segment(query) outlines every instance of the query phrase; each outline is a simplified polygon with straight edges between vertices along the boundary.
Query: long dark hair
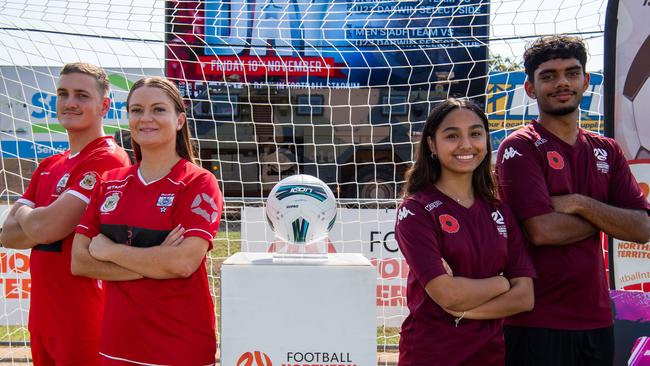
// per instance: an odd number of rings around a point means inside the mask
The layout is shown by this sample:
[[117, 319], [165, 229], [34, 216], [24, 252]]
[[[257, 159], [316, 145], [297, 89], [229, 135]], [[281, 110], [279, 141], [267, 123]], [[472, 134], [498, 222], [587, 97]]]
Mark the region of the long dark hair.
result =
[[450, 112], [464, 108], [472, 111], [481, 119], [486, 132], [487, 155], [473, 173], [472, 182], [475, 193], [489, 202], [493, 203], [497, 202], [495, 185], [491, 170], [491, 158], [492, 154], [490, 141], [488, 120], [482, 108], [470, 100], [450, 98], [438, 104], [430, 113], [423, 128], [414, 164], [407, 171], [405, 175], [406, 182], [402, 193], [405, 197], [411, 195], [436, 183], [441, 174], [440, 160], [432, 158], [432, 153], [427, 142], [428, 137], [434, 138], [439, 126]]
[[[135, 82], [131, 88], [127, 97], [127, 112], [129, 109], [131, 97], [134, 91], [142, 87], [151, 87], [160, 89], [171, 99], [177, 114], [185, 113], [185, 106], [183, 100], [179, 91], [175, 84], [167, 79], [162, 77], [155, 76], [143, 78]], [[187, 119], [180, 131], [177, 130], [175, 142], [177, 154], [182, 158], [196, 164], [194, 150], [190, 141], [190, 134]], [[142, 160], [141, 148], [137, 142], [132, 139], [131, 141], [134, 153], [135, 159], [138, 162]]]

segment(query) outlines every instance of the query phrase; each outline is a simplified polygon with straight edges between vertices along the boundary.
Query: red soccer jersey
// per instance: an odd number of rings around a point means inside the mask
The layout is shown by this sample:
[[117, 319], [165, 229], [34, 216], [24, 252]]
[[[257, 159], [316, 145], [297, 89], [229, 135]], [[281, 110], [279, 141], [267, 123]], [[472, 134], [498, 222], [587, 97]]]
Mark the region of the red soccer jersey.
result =
[[[56, 243], [35, 246], [31, 252], [30, 266], [32, 283], [29, 319], [29, 331], [34, 335], [67, 339], [98, 341], [103, 308], [104, 293], [96, 281], [85, 277], [73, 276], [70, 269], [73, 233]], [[71, 194], [88, 203], [96, 183], [105, 171], [130, 165], [128, 156], [123, 149], [116, 145], [112, 137], [102, 137], [91, 142], [77, 154], [71, 157], [69, 151], [49, 157], [42, 161], [33, 174], [27, 190], [18, 202], [37, 208], [50, 205], [62, 194]]]
[[535, 272], [529, 259], [523, 237], [515, 220], [507, 207], [503, 204], [493, 205], [478, 197], [470, 208], [465, 208], [432, 186], [405, 199], [399, 207], [395, 232], [399, 247], [410, 268], [407, 283], [407, 302], [410, 313], [402, 325], [400, 344], [400, 366], [461, 365], [503, 365], [505, 348], [502, 330], [502, 320], [461, 320], [457, 327], [452, 316], [447, 313], [429, 297], [424, 288], [430, 280], [446, 273], [441, 262], [443, 258], [453, 270], [454, 275], [477, 279], [493, 277], [502, 273], [508, 278], [533, 277]]
[[[648, 204], [630, 170], [624, 155], [614, 140], [580, 129], [575, 145], [571, 146], [555, 136], [538, 123], [534, 122], [512, 134], [501, 144], [497, 157], [497, 173], [502, 197], [509, 205], [520, 223], [529, 218], [553, 212], [551, 197], [575, 193], [581, 194], [614, 206], [633, 209], [648, 209]], [[613, 324], [612, 313], [605, 274], [603, 256], [598, 234], [582, 241], [568, 245], [556, 246], [532, 246], [531, 256], [539, 277], [535, 282], [535, 307], [533, 311], [516, 315], [505, 321], [511, 325], [573, 330], [584, 330], [608, 327]]]
[[[106, 309], [102, 326], [100, 350], [105, 362], [119, 364], [119, 360], [142, 364], [191, 365], [205, 365], [214, 363], [216, 348], [214, 307], [208, 284], [205, 258], [197, 270], [188, 278], [160, 280], [146, 278], [133, 281], [106, 281]], [[218, 229], [223, 206], [223, 200], [216, 179], [213, 174], [185, 160], [181, 159], [165, 177], [146, 184], [139, 174], [139, 165], [109, 172], [104, 177], [76, 231], [91, 238], [101, 233], [118, 243], [143, 247], [160, 245], [170, 231], [179, 224], [185, 229], [184, 237], [195, 236], [208, 240], [212, 249], [212, 241]]]

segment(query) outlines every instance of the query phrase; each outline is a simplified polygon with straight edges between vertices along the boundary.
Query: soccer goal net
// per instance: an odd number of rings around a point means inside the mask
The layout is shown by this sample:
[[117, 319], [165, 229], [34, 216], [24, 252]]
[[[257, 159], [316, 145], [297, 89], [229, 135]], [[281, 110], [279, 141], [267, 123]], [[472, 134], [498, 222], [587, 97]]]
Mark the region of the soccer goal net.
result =
[[[239, 251], [268, 251], [273, 240], [262, 211], [266, 195], [278, 180], [297, 173], [315, 175], [331, 187], [339, 201], [339, 216], [330, 236], [332, 252], [363, 252], [377, 268], [377, 339], [382, 350], [396, 350], [399, 326], [406, 315], [405, 287], [408, 270], [394, 240], [395, 208], [426, 117], [436, 102], [449, 97], [470, 98], [484, 106], [489, 118], [493, 151], [506, 135], [537, 116], [537, 107], [523, 91], [522, 53], [525, 45], [539, 35], [562, 33], [580, 35], [587, 41], [590, 54], [588, 70], [593, 72], [589, 89], [582, 103], [581, 126], [602, 133], [602, 88], [603, 36], [606, 1], [444, 0], [226, 0], [174, 1], [136, 0], [41, 1], [13, 0], [0, 2], [0, 189], [3, 215], [24, 191], [39, 160], [68, 148], [65, 130], [57, 123], [56, 86], [62, 64], [81, 60], [102, 66], [110, 76], [112, 107], [105, 119], [104, 129], [121, 143], [128, 142], [126, 96], [131, 85], [143, 76], [163, 75], [176, 82], [186, 101], [189, 124], [202, 166], [216, 174], [227, 202], [218, 238], [207, 262], [215, 303], [219, 305], [220, 265], [227, 256]], [[29, 360], [27, 323], [30, 295], [29, 252], [5, 250], [0, 253], [0, 360]]]

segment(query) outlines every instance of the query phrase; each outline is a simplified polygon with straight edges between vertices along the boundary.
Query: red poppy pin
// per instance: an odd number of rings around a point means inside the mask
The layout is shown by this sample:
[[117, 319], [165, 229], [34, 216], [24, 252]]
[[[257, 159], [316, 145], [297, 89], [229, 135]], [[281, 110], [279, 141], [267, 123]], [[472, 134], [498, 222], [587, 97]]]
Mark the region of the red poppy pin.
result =
[[448, 233], [453, 233], [451, 234], [458, 232], [460, 226], [457, 220], [457, 219], [452, 216], [447, 214], [444, 214], [439, 216], [439, 221], [443, 230]]
[[548, 150], [547, 155], [548, 162], [551, 167], [552, 168], [556, 170], [560, 170], [564, 168], [564, 161], [562, 156], [556, 151], [549, 151]]

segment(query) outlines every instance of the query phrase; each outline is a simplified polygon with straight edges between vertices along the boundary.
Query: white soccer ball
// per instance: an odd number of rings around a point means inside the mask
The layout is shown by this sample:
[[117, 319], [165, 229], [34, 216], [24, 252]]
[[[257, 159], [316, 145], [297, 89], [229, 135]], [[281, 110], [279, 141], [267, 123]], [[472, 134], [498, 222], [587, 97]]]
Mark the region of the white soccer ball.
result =
[[317, 178], [309, 175], [293, 175], [282, 180], [276, 184], [270, 193], [266, 205], [266, 215], [267, 221], [277, 238], [291, 244], [308, 244], [325, 239], [336, 221], [337, 205], [336, 200], [332, 191], [324, 182]]

